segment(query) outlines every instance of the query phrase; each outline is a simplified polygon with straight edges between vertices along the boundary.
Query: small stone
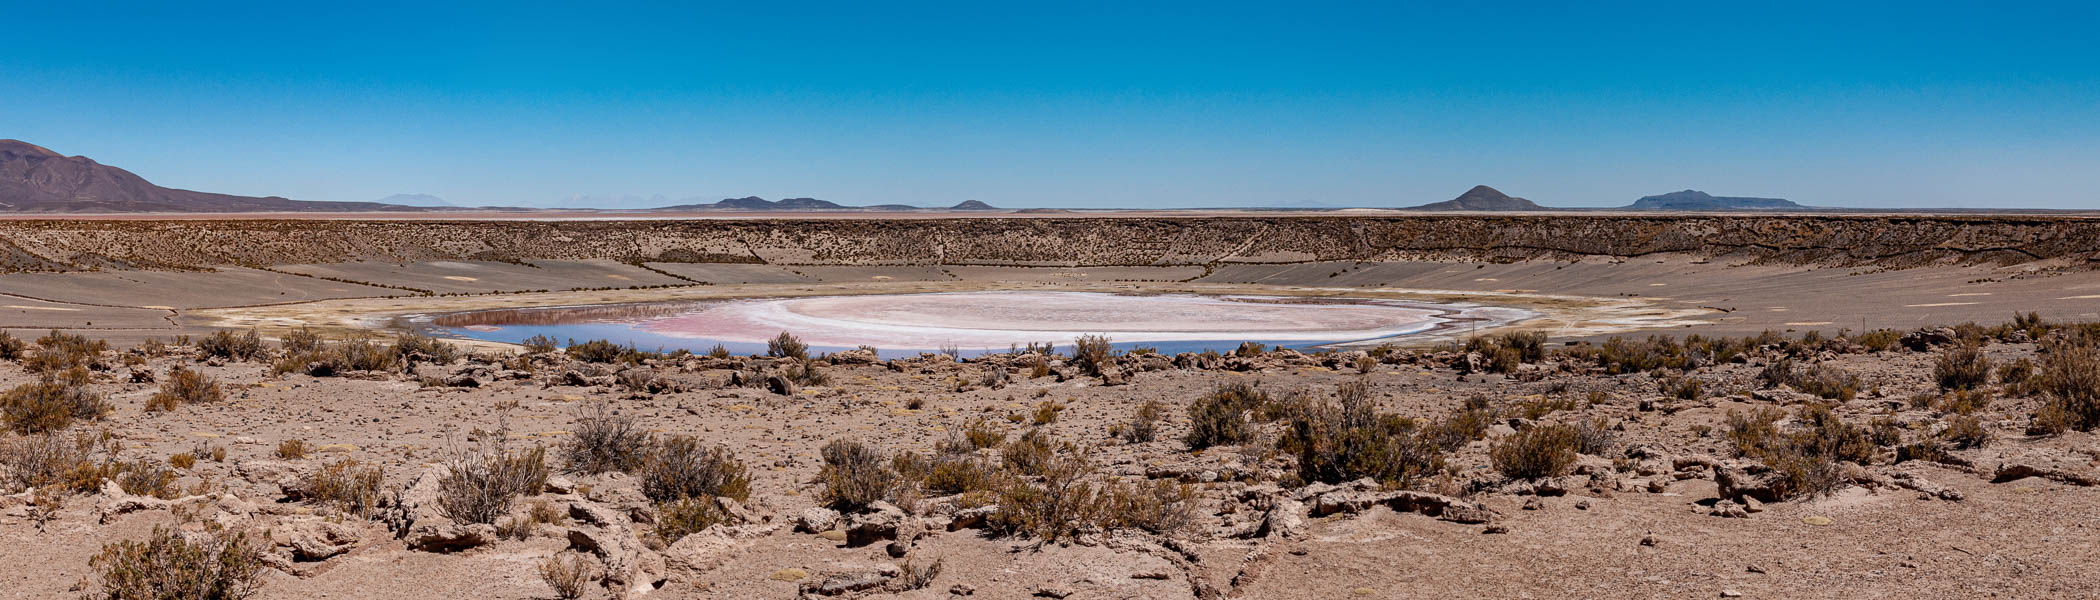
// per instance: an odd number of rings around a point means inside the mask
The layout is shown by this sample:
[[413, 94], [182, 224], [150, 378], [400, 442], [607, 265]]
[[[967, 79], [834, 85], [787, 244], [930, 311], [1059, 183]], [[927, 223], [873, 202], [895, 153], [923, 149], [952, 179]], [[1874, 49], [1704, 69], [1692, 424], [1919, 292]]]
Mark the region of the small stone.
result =
[[1073, 591], [1068, 588], [1053, 586], [1038, 587], [1033, 593], [1033, 596], [1057, 599], [1062, 599], [1072, 595]]
[[1498, 525], [1492, 525], [1485, 528], [1482, 533], [1485, 535], [1490, 534], [1504, 534], [1508, 533], [1508, 529], [1506, 526]]
[[975, 588], [967, 584], [958, 583], [950, 587], [949, 594], [956, 596], [969, 596], [974, 594]]
[[1720, 593], [1720, 597], [1725, 598], [1738, 598], [1742, 597], [1742, 593], [1734, 590], [1722, 590]]
[[1579, 510], [1588, 510], [1591, 506], [1591, 502], [1587, 499], [1577, 501], [1574, 505], [1574, 507]]
[[1832, 519], [1824, 516], [1817, 515], [1802, 518], [1803, 523], [1813, 526], [1828, 526], [1833, 523]]
[[1657, 546], [1658, 540], [1654, 535], [1646, 535], [1639, 541], [1640, 545], [1650, 547]]

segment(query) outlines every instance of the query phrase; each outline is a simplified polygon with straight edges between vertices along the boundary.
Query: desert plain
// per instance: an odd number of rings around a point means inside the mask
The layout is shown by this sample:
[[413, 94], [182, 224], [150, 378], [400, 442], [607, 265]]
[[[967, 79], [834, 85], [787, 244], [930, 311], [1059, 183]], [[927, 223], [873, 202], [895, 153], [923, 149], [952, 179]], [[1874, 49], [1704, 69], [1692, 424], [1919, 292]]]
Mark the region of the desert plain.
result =
[[[2100, 222], [2082, 216], [1808, 215], [1175, 215], [877, 219], [767, 218], [689, 220], [29, 219], [0, 221], [0, 381], [10, 430], [0, 436], [1, 597], [79, 597], [114, 585], [108, 567], [131, 540], [177, 539], [216, 548], [257, 598], [796, 598], [2093, 597], [2100, 452], [2100, 337]], [[1426, 331], [1335, 347], [1163, 353], [1084, 335], [969, 356], [796, 348], [836, 332], [788, 330], [763, 352], [677, 352], [564, 339], [519, 345], [450, 337], [437, 318], [486, 311], [794, 298], [879, 307], [885, 295], [955, 292], [1354, 299], [1498, 309], [1520, 317], [1449, 321]]]

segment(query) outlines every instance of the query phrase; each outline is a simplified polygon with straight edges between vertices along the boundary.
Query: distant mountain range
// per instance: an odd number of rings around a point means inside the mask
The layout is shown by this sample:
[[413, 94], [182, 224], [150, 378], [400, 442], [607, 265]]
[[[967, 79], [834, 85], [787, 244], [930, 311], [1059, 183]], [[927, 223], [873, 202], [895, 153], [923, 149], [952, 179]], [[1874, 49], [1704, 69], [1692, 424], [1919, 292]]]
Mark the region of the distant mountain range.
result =
[[[462, 208], [430, 194], [398, 194], [373, 202], [334, 202], [293, 200], [277, 196], [249, 197], [160, 187], [126, 170], [102, 164], [82, 156], [67, 156], [20, 140], [0, 139], [0, 213], [265, 212], [338, 212], [468, 210], [531, 210], [527, 209]], [[650, 212], [704, 211], [916, 211], [920, 210], [995, 211], [1003, 210], [978, 200], [968, 200], [946, 208], [926, 208], [901, 204], [848, 206], [825, 200], [802, 197], [773, 200], [752, 196], [708, 202], [691, 201], [639, 210]], [[1643, 197], [1618, 210], [1663, 211], [1818, 210], [1783, 199], [1715, 196], [1694, 189]], [[1565, 210], [1541, 206], [1527, 199], [1509, 196], [1491, 187], [1479, 184], [1454, 199], [1407, 208], [1426, 211], [1524, 211]], [[1320, 211], [1342, 208], [1309, 202], [1307, 208]], [[661, 196], [650, 200], [671, 202]]]
[[420, 209], [388, 204], [364, 202], [316, 202], [292, 200], [280, 197], [252, 197], [210, 193], [161, 187], [127, 171], [80, 156], [68, 157], [42, 147], [13, 139], [0, 139], [0, 212], [33, 213], [108, 213], [159, 212], [396, 211]]
[[1717, 197], [1694, 189], [1643, 197], [1625, 208], [1632, 210], [1649, 210], [1672, 211], [1676, 210], [1697, 211], [1724, 210], [1773, 210], [1802, 209], [1806, 207], [1785, 199], [1748, 197]]
[[1453, 211], [1534, 211], [1547, 209], [1527, 199], [1509, 196], [1491, 187], [1484, 185], [1477, 185], [1454, 199], [1412, 207], [1408, 210]]

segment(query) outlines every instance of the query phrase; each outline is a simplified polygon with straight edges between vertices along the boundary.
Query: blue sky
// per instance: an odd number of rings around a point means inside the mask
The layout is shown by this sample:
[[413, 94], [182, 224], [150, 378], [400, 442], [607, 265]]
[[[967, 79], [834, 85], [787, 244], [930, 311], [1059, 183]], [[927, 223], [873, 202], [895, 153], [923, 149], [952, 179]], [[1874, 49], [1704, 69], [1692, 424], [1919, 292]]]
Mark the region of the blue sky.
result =
[[1693, 188], [1724, 195], [1779, 196], [1815, 205], [2100, 208], [2100, 9], [2084, 3], [1402, 3], [1070, 2], [984, 3], [453, 3], [353, 3], [315, 8], [288, 3], [35, 3], [8, 8], [9, 51], [0, 54], [0, 135], [95, 158], [173, 187], [318, 200], [366, 200], [415, 191], [465, 204], [626, 206], [650, 199], [811, 196], [852, 204], [946, 205], [973, 198], [1004, 206], [1159, 207], [1325, 204], [1397, 207], [1447, 199], [1478, 183], [1558, 206], [1622, 205], [1641, 195]]

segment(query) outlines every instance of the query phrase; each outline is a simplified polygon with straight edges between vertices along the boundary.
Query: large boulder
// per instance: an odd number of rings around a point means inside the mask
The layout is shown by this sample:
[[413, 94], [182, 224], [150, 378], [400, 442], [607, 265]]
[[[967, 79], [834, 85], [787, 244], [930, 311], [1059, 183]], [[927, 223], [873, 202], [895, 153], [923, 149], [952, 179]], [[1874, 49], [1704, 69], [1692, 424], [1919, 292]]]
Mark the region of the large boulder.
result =
[[632, 522], [624, 512], [586, 502], [570, 504], [570, 516], [575, 522], [569, 530], [568, 539], [572, 549], [590, 553], [597, 557], [605, 567], [605, 584], [609, 589], [634, 593], [645, 593], [658, 587], [665, 581], [665, 558], [644, 545], [635, 532]]

